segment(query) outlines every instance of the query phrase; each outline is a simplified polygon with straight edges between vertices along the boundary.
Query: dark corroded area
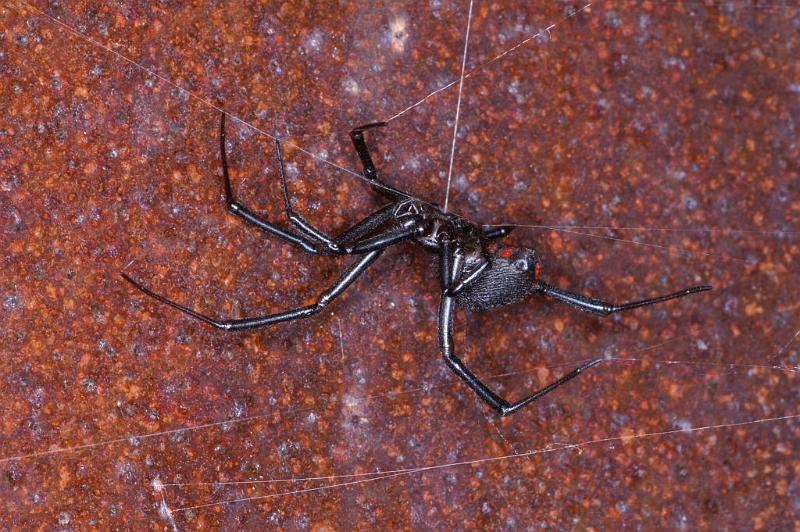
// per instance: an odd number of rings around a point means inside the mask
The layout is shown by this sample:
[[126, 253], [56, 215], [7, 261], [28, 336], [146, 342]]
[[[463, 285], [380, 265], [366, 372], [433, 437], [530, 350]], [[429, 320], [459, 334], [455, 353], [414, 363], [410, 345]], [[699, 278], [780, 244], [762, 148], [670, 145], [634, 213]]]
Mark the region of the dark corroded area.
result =
[[[800, 10], [786, 2], [601, 1], [578, 13], [580, 2], [475, 2], [467, 68], [476, 68], [538, 32], [538, 36], [478, 70], [465, 81], [449, 207], [479, 223], [522, 223], [509, 241], [537, 249], [544, 278], [553, 285], [619, 302], [709, 282], [715, 291], [604, 319], [535, 297], [494, 312], [457, 312], [455, 338], [468, 365], [505, 395], [515, 399], [587, 360], [603, 355], [609, 360], [510, 418], [499, 418], [445, 368], [436, 344], [438, 284], [429, 255], [411, 245], [390, 250], [334, 306], [312, 319], [241, 334], [222, 333], [142, 296], [119, 277], [124, 270], [170, 298], [223, 318], [251, 316], [311, 302], [352, 259], [312, 256], [267, 237], [226, 213], [221, 185], [216, 106], [242, 121], [229, 120], [229, 161], [237, 195], [250, 208], [280, 221], [282, 208], [272, 136], [283, 137], [294, 208], [333, 233], [379, 206], [379, 200], [352, 171], [359, 167], [346, 132], [356, 124], [388, 119], [459, 76], [468, 1], [394, 2], [35, 2], [7, 1], [0, 9], [0, 319], [0, 500], [0, 529], [385, 529], [684, 528], [785, 530], [800, 527], [800, 424], [798, 406], [800, 339], [800, 152]], [[430, 201], [444, 202], [458, 84], [402, 114], [371, 138], [386, 181]], [[385, 479], [371, 473], [401, 470]]]

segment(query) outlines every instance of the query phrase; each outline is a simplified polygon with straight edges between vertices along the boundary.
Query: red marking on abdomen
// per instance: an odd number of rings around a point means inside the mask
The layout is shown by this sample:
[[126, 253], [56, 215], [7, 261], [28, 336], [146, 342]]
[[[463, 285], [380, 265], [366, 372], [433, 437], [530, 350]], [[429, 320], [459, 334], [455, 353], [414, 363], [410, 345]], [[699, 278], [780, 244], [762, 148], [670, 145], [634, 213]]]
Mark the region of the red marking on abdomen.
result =
[[503, 259], [510, 259], [514, 252], [514, 248], [508, 247], [504, 247], [499, 251], [498, 256]]

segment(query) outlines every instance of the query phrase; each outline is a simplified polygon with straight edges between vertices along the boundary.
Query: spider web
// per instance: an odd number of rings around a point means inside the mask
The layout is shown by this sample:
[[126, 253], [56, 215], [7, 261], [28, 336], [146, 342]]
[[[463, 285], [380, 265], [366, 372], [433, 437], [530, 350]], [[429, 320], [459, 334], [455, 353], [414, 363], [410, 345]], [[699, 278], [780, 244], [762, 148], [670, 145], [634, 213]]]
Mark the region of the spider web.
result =
[[[385, 8], [384, 26], [340, 26], [337, 17], [321, 17], [318, 32], [282, 35], [288, 19], [302, 28], [305, 15], [265, 16], [254, 22], [234, 8], [187, 27], [168, 27], [132, 40], [115, 38], [114, 14], [135, 18], [141, 8], [121, 5], [80, 13], [16, 3], [5, 10], [6, 38], [41, 40], [12, 50], [32, 63], [16, 71], [15, 84], [35, 93], [65, 123], [62, 92], [123, 102], [126, 82], [142, 91], [126, 109], [127, 136], [93, 134], [72, 140], [88, 154], [63, 156], [60, 167], [78, 159], [75, 181], [89, 184], [87, 165], [108, 166], [121, 183], [105, 184], [85, 204], [66, 210], [72, 231], [89, 239], [99, 226], [136, 236], [135, 245], [120, 239], [98, 282], [124, 306], [91, 308], [96, 328], [71, 327], [95, 341], [65, 336], [59, 355], [76, 363], [84, 351], [104, 357], [95, 370], [82, 362], [62, 386], [44, 389], [47, 400], [75, 406], [85, 396], [97, 398], [96, 420], [37, 406], [36, 369], [4, 368], [7, 382], [24, 381], [31, 412], [8, 405], [19, 428], [5, 433], [7, 478], [22, 475], [26, 499], [6, 495], [36, 523], [53, 518], [81, 522], [97, 508], [115, 505], [143, 523], [158, 520], [173, 529], [209, 525], [391, 522], [386, 501], [405, 501], [404, 523], [429, 526], [450, 521], [511, 527], [528, 521], [637, 524], [649, 514], [668, 525], [749, 523], [780, 526], [798, 517], [785, 498], [799, 489], [791, 472], [796, 438], [797, 306], [786, 287], [796, 285], [790, 266], [796, 251], [796, 147], [786, 140], [796, 109], [796, 74], [746, 77], [741, 73], [778, 72], [787, 64], [779, 33], [797, 24], [797, 9], [778, 5], [602, 2], [491, 10], [477, 2], [452, 173], [453, 210], [484, 223], [517, 223], [516, 242], [535, 242], [554, 282], [619, 301], [706, 279], [717, 287], [713, 295], [602, 322], [548, 303], [515, 306], [493, 315], [458, 315], [457, 345], [469, 364], [513, 398], [602, 353], [608, 360], [598, 370], [511, 419], [496, 419], [444, 369], [435, 350], [435, 289], [428, 257], [396, 253], [388, 266], [367, 277], [327, 318], [253, 336], [225, 337], [139, 300], [111, 281], [125, 264], [155, 278], [158, 288], [185, 301], [203, 297], [205, 308], [236, 316], [295, 305], [334, 277], [340, 265], [304, 258], [225, 218], [213, 180], [215, 107], [241, 119], [231, 144], [239, 194], [273, 218], [280, 217], [270, 137], [287, 138], [295, 206], [323, 227], [343, 227], [376, 206], [356, 180], [344, 132], [358, 122], [391, 117], [393, 126], [376, 138], [388, 181], [432, 200], [444, 196], [467, 4]], [[17, 196], [4, 210], [12, 228], [32, 218], [19, 200], [44, 163], [9, 168], [3, 185]], [[109, 479], [98, 501], [59, 503], [50, 479], [67, 470], [65, 494], [79, 489], [81, 475]], [[86, 62], [54, 68], [85, 70], [85, 85], [56, 87], [44, 66], [58, 63], [58, 43], [79, 50]], [[251, 32], [287, 38], [272, 59], [255, 60], [246, 43], [220, 42], [214, 35]], [[338, 88], [313, 79], [325, 53], [342, 62]], [[19, 326], [25, 294], [4, 296], [6, 331]], [[16, 341], [34, 366], [55, 351], [37, 347], [40, 332]], [[122, 339], [103, 341], [103, 323], [134, 324]], [[147, 222], [167, 217], [176, 228], [165, 236], [146, 234]], [[176, 174], [147, 181], [151, 167], [180, 167]], [[720, 26], [736, 37], [722, 47], [709, 28]], [[43, 426], [33, 447], [13, 443], [37, 427]], [[746, 505], [721, 477], [755, 494]], [[438, 28], [438, 39], [416, 43], [426, 24]], [[185, 63], [207, 65], [202, 77], [175, 59], [192, 51]], [[783, 499], [768, 504], [760, 486], [772, 485]], [[722, 99], [715, 116], [695, 102]], [[692, 76], [709, 57], [719, 69]], [[120, 152], [131, 167], [114, 167], [112, 152]], [[110, 196], [125, 205], [109, 208], [98, 203]], [[121, 120], [103, 108], [103, 124]], [[199, 133], [173, 126], [184, 121]]]

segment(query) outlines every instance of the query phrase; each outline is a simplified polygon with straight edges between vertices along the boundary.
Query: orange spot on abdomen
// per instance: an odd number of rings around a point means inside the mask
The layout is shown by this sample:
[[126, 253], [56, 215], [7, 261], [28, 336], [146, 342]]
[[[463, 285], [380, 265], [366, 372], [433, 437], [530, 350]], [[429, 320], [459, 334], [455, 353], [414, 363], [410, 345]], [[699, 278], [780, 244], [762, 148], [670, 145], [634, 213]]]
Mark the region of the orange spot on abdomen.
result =
[[514, 248], [508, 247], [504, 247], [498, 252], [498, 256], [503, 259], [510, 259], [514, 252]]

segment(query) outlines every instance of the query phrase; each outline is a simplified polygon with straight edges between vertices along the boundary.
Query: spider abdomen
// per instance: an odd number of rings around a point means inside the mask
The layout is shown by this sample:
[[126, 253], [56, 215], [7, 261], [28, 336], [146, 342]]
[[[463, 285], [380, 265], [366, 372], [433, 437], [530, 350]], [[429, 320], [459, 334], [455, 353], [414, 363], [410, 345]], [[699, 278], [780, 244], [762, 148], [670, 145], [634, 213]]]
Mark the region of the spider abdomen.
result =
[[482, 310], [513, 303], [521, 299], [533, 290], [538, 279], [539, 265], [533, 250], [526, 248], [516, 248], [504, 247], [492, 255], [491, 266], [485, 270], [482, 275], [456, 296], [456, 302], [458, 306], [472, 310]]

